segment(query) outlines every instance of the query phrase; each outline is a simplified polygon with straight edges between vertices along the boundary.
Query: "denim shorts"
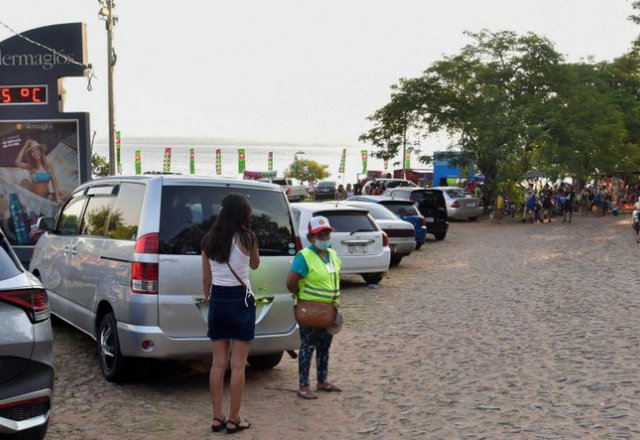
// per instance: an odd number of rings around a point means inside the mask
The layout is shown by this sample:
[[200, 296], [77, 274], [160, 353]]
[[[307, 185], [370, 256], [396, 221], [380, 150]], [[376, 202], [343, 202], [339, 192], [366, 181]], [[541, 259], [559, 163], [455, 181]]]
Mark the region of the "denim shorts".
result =
[[255, 335], [255, 302], [253, 297], [247, 297], [245, 303], [245, 288], [242, 286], [220, 286], [212, 285], [209, 303], [208, 320], [208, 337], [212, 340], [235, 340], [250, 341], [254, 339]]

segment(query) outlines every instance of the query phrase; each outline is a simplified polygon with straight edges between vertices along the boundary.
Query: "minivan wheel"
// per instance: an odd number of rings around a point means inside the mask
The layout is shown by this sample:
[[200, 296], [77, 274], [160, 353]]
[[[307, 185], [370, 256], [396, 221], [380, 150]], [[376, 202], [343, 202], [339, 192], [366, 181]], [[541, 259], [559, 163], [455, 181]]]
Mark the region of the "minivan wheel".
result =
[[248, 362], [251, 367], [257, 369], [269, 369], [273, 368], [279, 364], [283, 356], [284, 352], [280, 352], [274, 354], [262, 355], [248, 356]]
[[395, 266], [399, 265], [404, 256], [400, 255], [392, 255], [390, 260], [390, 264], [391, 266]]
[[377, 284], [381, 281], [383, 277], [383, 273], [363, 273], [365, 274], [361, 274], [366, 284]]
[[446, 236], [446, 232], [437, 232], [439, 233], [434, 233], [434, 238], [435, 236], [436, 240], [444, 240]]
[[416, 248], [416, 250], [420, 250], [424, 243], [417, 243], [416, 246], [415, 250]]
[[120, 350], [117, 328], [117, 322], [113, 313], [109, 312], [104, 315], [101, 320], [98, 333], [99, 355], [99, 360], [101, 369], [104, 376], [108, 381], [115, 382], [119, 382], [125, 380], [127, 369], [127, 358], [123, 356]]

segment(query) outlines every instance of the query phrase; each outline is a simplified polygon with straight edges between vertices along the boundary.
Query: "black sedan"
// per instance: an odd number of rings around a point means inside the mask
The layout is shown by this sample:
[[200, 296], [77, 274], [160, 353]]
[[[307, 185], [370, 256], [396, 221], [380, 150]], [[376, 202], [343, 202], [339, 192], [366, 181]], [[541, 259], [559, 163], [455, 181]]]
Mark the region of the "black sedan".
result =
[[316, 200], [333, 200], [336, 198], [337, 188], [337, 182], [333, 181], [322, 181], [317, 184], [317, 186], [315, 190], [315, 194]]

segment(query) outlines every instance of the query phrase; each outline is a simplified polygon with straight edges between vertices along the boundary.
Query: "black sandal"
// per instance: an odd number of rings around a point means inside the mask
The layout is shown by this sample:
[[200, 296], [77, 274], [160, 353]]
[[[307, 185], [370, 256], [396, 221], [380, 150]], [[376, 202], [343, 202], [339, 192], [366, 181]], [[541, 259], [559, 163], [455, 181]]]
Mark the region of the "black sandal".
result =
[[[248, 424], [244, 426], [240, 424], [243, 422], [239, 419], [237, 422], [229, 420], [227, 420], [225, 426], [227, 435], [228, 434], [233, 434], [243, 430], [248, 429], [251, 427], [251, 423], [246, 421], [244, 422]], [[235, 426], [230, 428], [229, 426], [230, 424]]]
[[211, 427], [212, 432], [219, 432], [223, 431], [226, 427], [226, 421], [224, 417], [222, 418], [224, 419], [216, 418], [214, 416], [213, 421], [215, 422], [219, 422], [219, 424], [215, 425], [212, 422]]

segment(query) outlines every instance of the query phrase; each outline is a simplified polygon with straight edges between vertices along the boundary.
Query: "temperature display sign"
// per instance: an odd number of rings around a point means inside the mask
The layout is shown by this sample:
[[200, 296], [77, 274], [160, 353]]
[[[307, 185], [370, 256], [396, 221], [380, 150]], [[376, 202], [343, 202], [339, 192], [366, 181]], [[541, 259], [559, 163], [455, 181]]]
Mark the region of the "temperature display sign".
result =
[[37, 85], [21, 86], [12, 85], [10, 86], [0, 86], [0, 105], [42, 105], [47, 104], [47, 85]]

